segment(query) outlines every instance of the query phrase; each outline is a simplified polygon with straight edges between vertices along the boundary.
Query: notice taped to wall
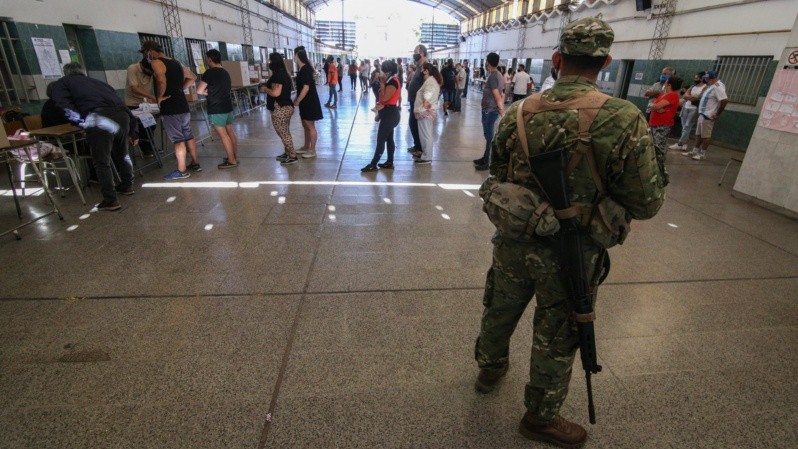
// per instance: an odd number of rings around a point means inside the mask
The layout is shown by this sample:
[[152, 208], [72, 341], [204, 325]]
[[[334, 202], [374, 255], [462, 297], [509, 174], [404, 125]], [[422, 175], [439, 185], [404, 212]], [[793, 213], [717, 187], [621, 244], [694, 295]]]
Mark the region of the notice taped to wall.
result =
[[770, 129], [798, 134], [798, 69], [789, 68], [785, 68], [778, 71], [774, 78], [770, 93], [763, 106], [759, 121], [760, 126]]
[[194, 62], [195, 70], [196, 74], [203, 74], [206, 70], [203, 57], [201, 48], [199, 43], [191, 43], [190, 47], [191, 47], [192, 58]]
[[63, 75], [61, 65], [58, 58], [58, 54], [54, 45], [53, 39], [47, 38], [39, 38], [33, 37], [32, 40], [34, 48], [43, 77], [47, 80], [50, 79], [58, 79]]

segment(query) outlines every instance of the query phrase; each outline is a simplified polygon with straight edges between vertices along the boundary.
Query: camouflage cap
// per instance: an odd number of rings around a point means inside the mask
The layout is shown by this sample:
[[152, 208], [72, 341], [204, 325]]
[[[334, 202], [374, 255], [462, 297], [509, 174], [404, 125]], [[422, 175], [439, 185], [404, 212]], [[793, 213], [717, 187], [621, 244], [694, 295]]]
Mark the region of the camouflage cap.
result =
[[558, 49], [560, 53], [576, 56], [607, 56], [614, 38], [614, 32], [610, 26], [604, 21], [598, 18], [591, 17], [578, 20], [571, 23], [566, 26], [561, 35]]

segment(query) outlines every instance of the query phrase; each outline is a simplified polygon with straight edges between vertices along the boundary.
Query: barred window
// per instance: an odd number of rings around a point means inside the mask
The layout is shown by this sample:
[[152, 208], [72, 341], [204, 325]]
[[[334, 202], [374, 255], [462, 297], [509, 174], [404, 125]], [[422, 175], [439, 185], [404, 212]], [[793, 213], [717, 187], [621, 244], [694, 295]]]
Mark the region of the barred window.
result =
[[763, 80], [773, 56], [719, 56], [714, 69], [719, 73], [719, 77], [726, 87], [726, 92], [730, 103], [735, 103], [751, 105], [756, 105]]
[[174, 53], [171, 38], [167, 37], [167, 36], [139, 33], [140, 43], [149, 40], [158, 42], [164, 50], [164, 54], [171, 58], [174, 58]]

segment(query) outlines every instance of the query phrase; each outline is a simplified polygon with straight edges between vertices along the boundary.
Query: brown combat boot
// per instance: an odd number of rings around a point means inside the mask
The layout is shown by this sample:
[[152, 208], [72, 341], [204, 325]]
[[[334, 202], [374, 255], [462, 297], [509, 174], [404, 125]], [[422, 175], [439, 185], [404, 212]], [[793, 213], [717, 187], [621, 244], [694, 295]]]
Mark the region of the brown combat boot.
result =
[[492, 392], [495, 388], [497, 383], [506, 375], [509, 367], [509, 361], [504, 367], [496, 369], [480, 369], [475, 385], [475, 389], [480, 393], [485, 394]]
[[533, 418], [527, 412], [521, 422], [519, 430], [522, 435], [531, 440], [547, 442], [563, 448], [577, 448], [582, 447], [587, 438], [587, 433], [585, 429], [579, 425], [568, 421], [558, 415], [551, 423], [543, 424]]

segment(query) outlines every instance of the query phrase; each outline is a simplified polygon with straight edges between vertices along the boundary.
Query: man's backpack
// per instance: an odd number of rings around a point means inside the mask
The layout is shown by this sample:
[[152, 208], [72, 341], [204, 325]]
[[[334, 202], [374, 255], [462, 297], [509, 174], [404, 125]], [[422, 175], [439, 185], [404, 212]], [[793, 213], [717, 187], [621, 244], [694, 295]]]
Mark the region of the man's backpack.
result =
[[514, 175], [511, 157], [507, 182], [502, 183], [490, 176], [479, 190], [484, 202], [483, 208], [499, 231], [508, 237], [520, 240], [532, 240], [536, 235], [550, 235], [559, 231], [559, 222], [555, 219], [570, 216], [578, 216], [583, 227], [589, 230], [589, 235], [597, 245], [607, 248], [623, 243], [630, 229], [630, 221], [624, 208], [607, 196], [598, 168], [589, 130], [598, 112], [610, 97], [597, 91], [592, 91], [583, 96], [556, 103], [544, 101], [540, 92], [523, 100], [517, 109], [516, 128], [517, 141], [527, 158], [529, 157], [525, 124], [533, 115], [541, 112], [568, 109], [577, 109], [579, 117], [579, 138], [576, 149], [566, 169], [567, 177], [583, 162], [587, 163], [597, 191], [595, 199], [590, 205], [576, 205], [564, 211], [552, 210], [545, 191], [539, 186], [541, 194], [511, 182]]

